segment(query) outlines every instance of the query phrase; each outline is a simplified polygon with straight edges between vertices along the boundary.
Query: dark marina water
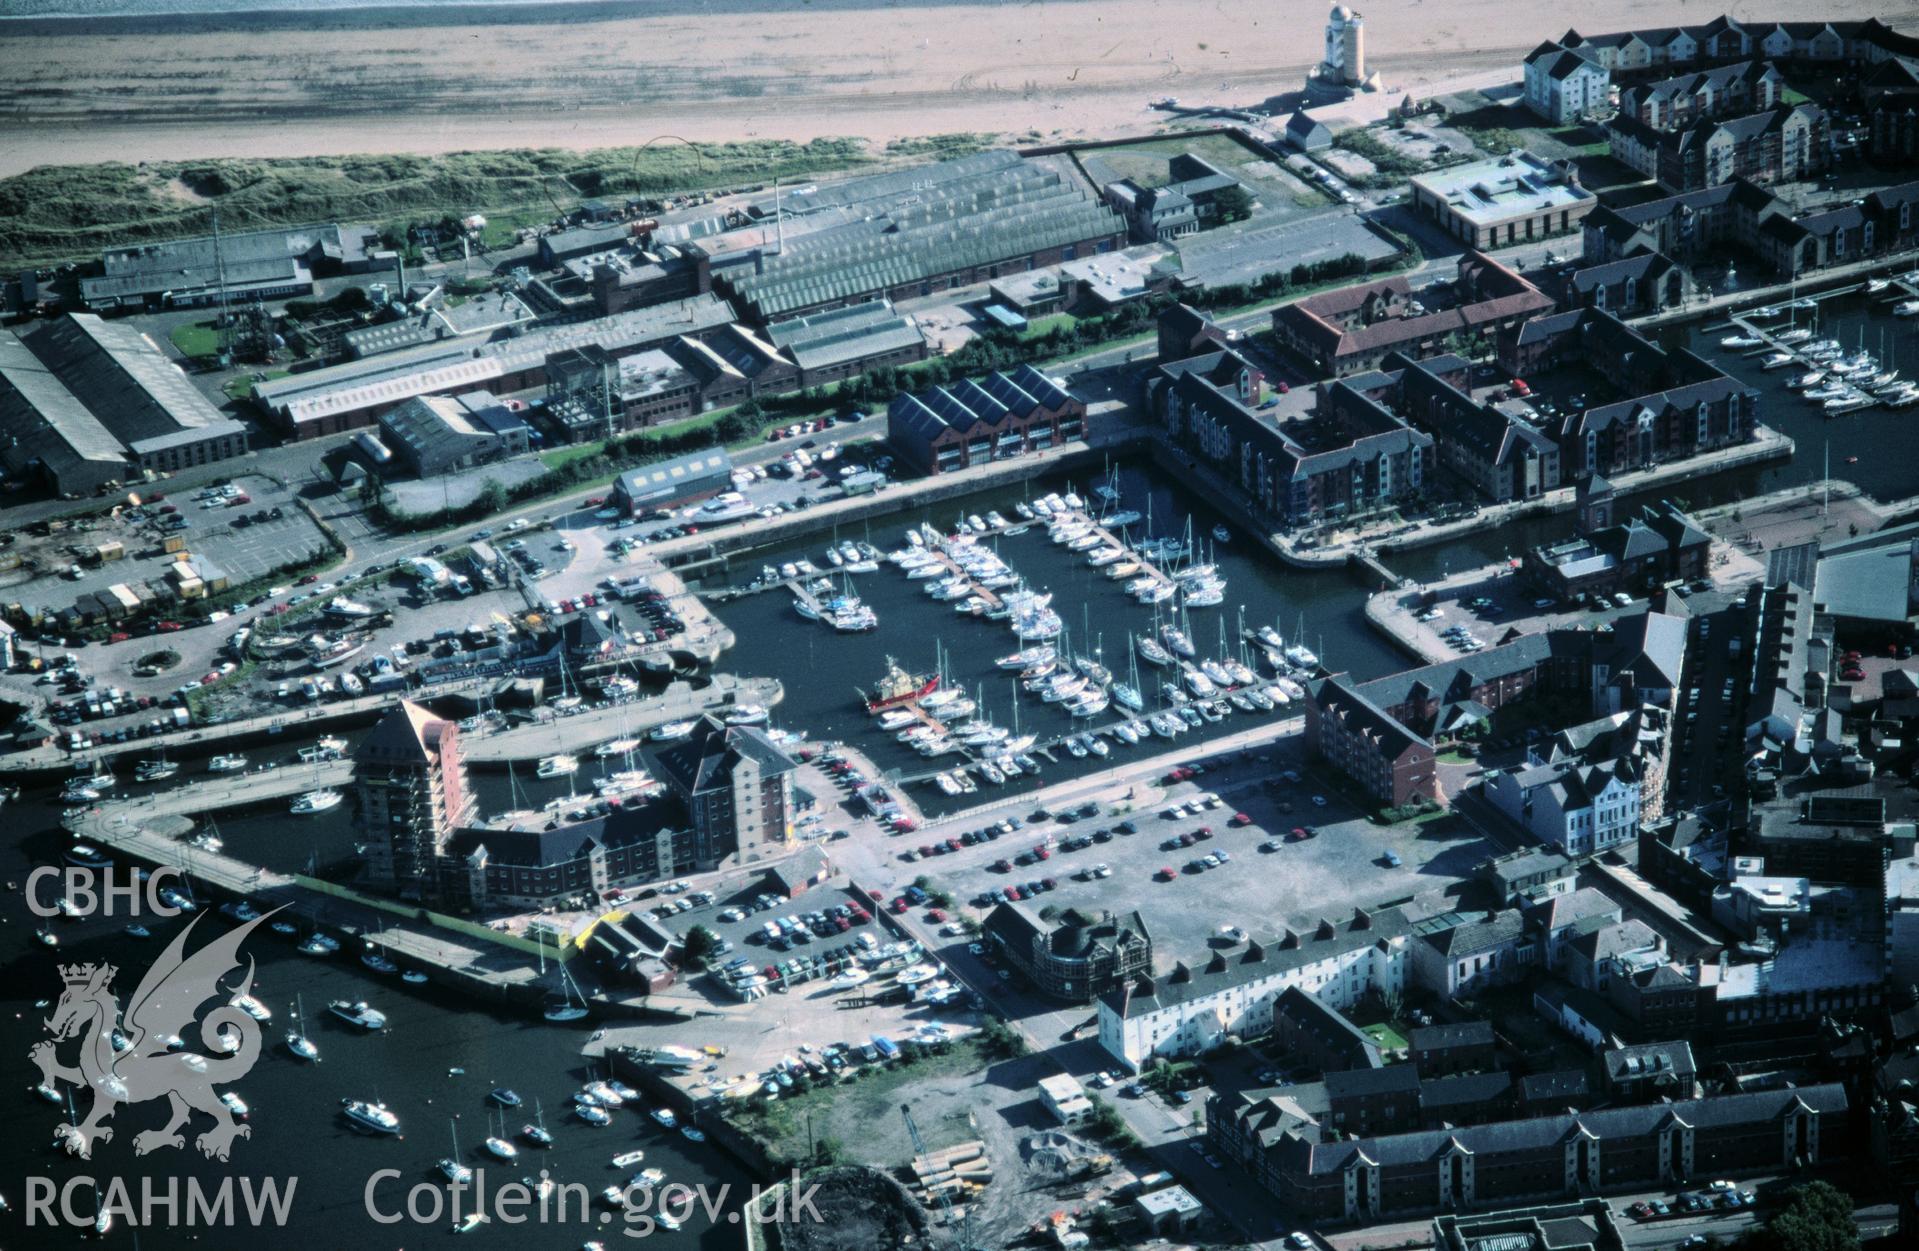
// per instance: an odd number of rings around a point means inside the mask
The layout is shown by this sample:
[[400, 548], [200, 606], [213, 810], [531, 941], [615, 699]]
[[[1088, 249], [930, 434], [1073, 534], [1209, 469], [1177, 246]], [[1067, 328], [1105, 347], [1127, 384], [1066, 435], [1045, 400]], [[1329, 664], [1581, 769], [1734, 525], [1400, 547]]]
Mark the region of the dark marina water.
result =
[[[407, 985], [365, 969], [350, 949], [320, 960], [295, 953], [291, 941], [260, 927], [243, 953], [256, 962], [254, 993], [275, 1015], [262, 1029], [263, 1053], [252, 1071], [231, 1087], [250, 1104], [250, 1138], [237, 1141], [227, 1165], [204, 1159], [192, 1141], [210, 1122], [196, 1115], [184, 1149], [134, 1155], [133, 1135], [167, 1119], [158, 1102], [122, 1106], [112, 1119], [116, 1135], [83, 1162], [50, 1145], [65, 1112], [31, 1093], [38, 1072], [26, 1059], [51, 1008], [35, 1005], [61, 994], [57, 964], [103, 961], [119, 968], [112, 987], [125, 1008], [150, 963], [189, 919], [142, 918], [154, 935], [139, 941], [122, 932], [130, 916], [46, 923], [28, 914], [22, 886], [34, 865], [57, 864], [65, 844], [53, 791], [40, 791], [0, 810], [8, 834], [0, 865], [8, 890], [0, 911], [7, 960], [0, 1037], [13, 1102], [0, 1152], [1, 1237], [7, 1247], [63, 1247], [81, 1241], [77, 1231], [24, 1226], [29, 1178], [124, 1180], [138, 1199], [140, 1178], [194, 1180], [210, 1191], [225, 1179], [297, 1179], [285, 1227], [187, 1228], [185, 1214], [137, 1233], [142, 1248], [246, 1248], [441, 1245], [455, 1220], [451, 1206], [425, 1223], [380, 1224], [367, 1214], [365, 1191], [377, 1169], [399, 1170], [375, 1185], [377, 1209], [404, 1213], [410, 1190], [421, 1183], [450, 1194], [435, 1166], [453, 1147], [449, 1118], [457, 1116], [460, 1157], [481, 1173], [488, 1191], [547, 1169], [555, 1181], [583, 1184], [589, 1197], [586, 1221], [570, 1206], [570, 1221], [508, 1226], [498, 1220], [470, 1234], [482, 1247], [576, 1248], [589, 1238], [620, 1244], [738, 1248], [741, 1231], [725, 1218], [746, 1197], [749, 1181], [727, 1156], [660, 1129], [642, 1113], [620, 1110], [606, 1129], [593, 1128], [568, 1115], [569, 1096], [589, 1075], [580, 1051], [594, 1025], [558, 1025], [496, 1010], [449, 987]], [[679, 1233], [659, 1231], [643, 1243], [622, 1238], [622, 1223], [602, 1224], [598, 1191], [648, 1166], [661, 1167], [672, 1182], [730, 1187], [717, 1225], [697, 1216]], [[297, 869], [316, 848], [321, 859], [351, 851], [349, 805], [314, 818], [288, 817], [283, 807], [219, 820], [229, 849]], [[490, 1089], [498, 1084], [517, 1089], [526, 1105], [506, 1113], [509, 1137], [533, 1117], [537, 1098], [558, 1145], [544, 1153], [521, 1142], [521, 1159], [509, 1165], [485, 1155]], [[383, 1099], [403, 1120], [402, 1140], [365, 1138], [348, 1128], [337, 1105], [343, 1097]], [[387, 1032], [367, 1035], [326, 1013], [328, 1000], [369, 1000], [390, 1018]], [[322, 1051], [318, 1066], [296, 1061], [281, 1044], [298, 996], [304, 1001], [308, 1034]], [[506, 776], [481, 773], [477, 781], [488, 806], [505, 806]], [[661, 1027], [659, 1040], [699, 1045], [698, 1027]], [[135, 1233], [123, 1219], [101, 1245], [133, 1247]], [[213, 914], [195, 931], [194, 946], [231, 922]], [[610, 1158], [639, 1147], [646, 1163], [616, 1171]], [[40, 946], [32, 932], [50, 923], [62, 941], [56, 950]], [[93, 1192], [83, 1182], [73, 1204], [90, 1217]], [[553, 784], [540, 782], [532, 798], [543, 799]]]
[[[959, 615], [889, 563], [878, 572], [852, 577], [853, 588], [880, 616], [878, 631], [844, 635], [798, 616], [789, 593], [778, 589], [720, 604], [715, 609], [740, 640], [722, 664], [740, 671], [779, 677], [787, 694], [775, 714], [777, 724], [855, 745], [885, 769], [910, 776], [962, 763], [955, 755], [928, 762], [881, 729], [863, 709], [857, 688], [872, 689], [890, 656], [912, 672], [931, 672], [942, 657], [949, 677], [981, 702], [982, 713], [1011, 730], [1017, 702], [1019, 731], [1047, 738], [1116, 721], [1118, 708], [1091, 720], [1077, 719], [1027, 693], [993, 662], [1022, 646], [1006, 623]], [[1116, 470], [1123, 507], [1150, 514], [1153, 535], [1183, 535], [1189, 524], [1229, 583], [1222, 606], [1190, 611], [1188, 628], [1202, 655], [1212, 655], [1237, 646], [1240, 626], [1273, 625], [1290, 643], [1298, 633], [1326, 664], [1367, 677], [1389, 672], [1404, 662], [1363, 620], [1361, 587], [1347, 571], [1302, 572], [1281, 565], [1243, 533], [1216, 545], [1210, 535], [1219, 515], [1142, 462], [1124, 462]], [[1036, 589], [1052, 593], [1075, 654], [1097, 652], [1122, 681], [1128, 677], [1129, 637], [1153, 628], [1153, 609], [1135, 602], [1116, 581], [1050, 541], [1043, 526], [997, 541], [997, 552]], [[885, 551], [902, 547], [908, 527], [924, 520], [949, 532], [961, 516], [998, 510], [1012, 521], [1014, 502], [1069, 488], [1065, 477], [1047, 477], [885, 518], [884, 524], [840, 530], [839, 538], [865, 538]], [[1126, 758], [1169, 749], [1166, 739], [1129, 748], [1115, 740], [1112, 757], [1075, 759], [1062, 750], [1037, 779], [1028, 776], [957, 801], [926, 785], [912, 792], [924, 808], [936, 812], [1111, 767]], [[733, 571], [741, 582], [757, 576], [761, 565], [808, 557], [823, 569], [827, 534], [754, 554]], [[1243, 713], [1176, 739], [1182, 745], [1257, 724]], [[1139, 664], [1140, 688], [1154, 708], [1162, 671]], [[1075, 477], [1083, 493], [1089, 474]]]

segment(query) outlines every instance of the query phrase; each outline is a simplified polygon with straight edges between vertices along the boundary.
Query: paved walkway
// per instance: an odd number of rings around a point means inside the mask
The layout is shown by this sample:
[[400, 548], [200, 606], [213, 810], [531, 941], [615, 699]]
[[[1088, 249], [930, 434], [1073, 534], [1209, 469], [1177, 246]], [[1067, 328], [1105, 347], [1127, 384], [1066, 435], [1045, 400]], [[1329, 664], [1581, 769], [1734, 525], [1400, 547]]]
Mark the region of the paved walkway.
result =
[[461, 739], [468, 764], [489, 764], [528, 760], [563, 752], [576, 752], [623, 735], [640, 736], [647, 730], [670, 721], [692, 719], [707, 712], [742, 704], [757, 703], [770, 708], [783, 698], [783, 688], [777, 680], [720, 674], [707, 686], [697, 689], [678, 681], [660, 695], [562, 715], [549, 708], [538, 708], [534, 722]]

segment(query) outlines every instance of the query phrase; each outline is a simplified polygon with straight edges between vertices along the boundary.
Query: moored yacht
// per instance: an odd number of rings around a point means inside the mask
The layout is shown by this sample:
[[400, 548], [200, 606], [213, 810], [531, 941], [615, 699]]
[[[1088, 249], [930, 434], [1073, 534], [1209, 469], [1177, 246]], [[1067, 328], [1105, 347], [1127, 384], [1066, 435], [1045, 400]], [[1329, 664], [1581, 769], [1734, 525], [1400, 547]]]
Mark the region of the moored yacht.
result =
[[344, 1099], [342, 1103], [344, 1115], [355, 1128], [367, 1133], [397, 1135], [401, 1128], [399, 1118], [382, 1103]]
[[387, 1018], [384, 1013], [372, 1007], [365, 1001], [334, 1000], [329, 1003], [329, 1009], [336, 1017], [369, 1031], [381, 1029], [386, 1025]]
[[291, 813], [298, 815], [306, 815], [315, 814], [331, 810], [342, 802], [343, 796], [340, 792], [329, 789], [322, 789], [303, 793], [294, 800], [290, 806]]

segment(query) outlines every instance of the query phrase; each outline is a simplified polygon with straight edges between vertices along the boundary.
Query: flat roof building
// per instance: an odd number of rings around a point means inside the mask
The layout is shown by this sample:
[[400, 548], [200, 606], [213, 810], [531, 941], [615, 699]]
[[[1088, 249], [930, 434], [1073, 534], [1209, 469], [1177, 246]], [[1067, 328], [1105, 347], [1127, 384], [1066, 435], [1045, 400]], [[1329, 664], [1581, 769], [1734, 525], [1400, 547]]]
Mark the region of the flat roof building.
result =
[[1597, 206], [1598, 198], [1580, 185], [1576, 170], [1567, 162], [1549, 162], [1521, 150], [1490, 160], [1474, 162], [1416, 176], [1412, 180], [1414, 207], [1436, 220], [1445, 231], [1472, 248], [1489, 249], [1581, 230], [1584, 217]]
[[1073, 1126], [1090, 1119], [1094, 1110], [1079, 1081], [1069, 1074], [1057, 1074], [1040, 1079], [1038, 1085], [1040, 1102], [1061, 1124]]

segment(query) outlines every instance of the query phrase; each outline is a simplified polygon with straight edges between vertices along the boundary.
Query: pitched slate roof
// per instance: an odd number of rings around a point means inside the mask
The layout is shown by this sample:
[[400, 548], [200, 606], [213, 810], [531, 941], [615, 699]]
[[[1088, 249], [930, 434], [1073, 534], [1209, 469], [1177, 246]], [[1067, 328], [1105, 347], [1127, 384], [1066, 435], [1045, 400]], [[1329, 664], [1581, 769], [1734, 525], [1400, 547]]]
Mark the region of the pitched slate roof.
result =
[[1714, 1096], [1691, 1100], [1494, 1122], [1483, 1125], [1318, 1143], [1294, 1137], [1275, 1144], [1283, 1161], [1314, 1175], [1334, 1174], [1363, 1160], [1382, 1167], [1430, 1163], [1459, 1150], [1482, 1156], [1557, 1152], [1573, 1137], [1588, 1133], [1604, 1142], [1642, 1140], [1679, 1122], [1697, 1129], [1764, 1125], [1779, 1122], [1797, 1106], [1837, 1118], [1849, 1105], [1843, 1085], [1833, 1084]]
[[1409, 1036], [1409, 1046], [1414, 1053], [1439, 1048], [1489, 1046], [1494, 1043], [1495, 1035], [1491, 1022], [1486, 1020], [1472, 1020], [1454, 1023], [1445, 1023], [1415, 1028]]

